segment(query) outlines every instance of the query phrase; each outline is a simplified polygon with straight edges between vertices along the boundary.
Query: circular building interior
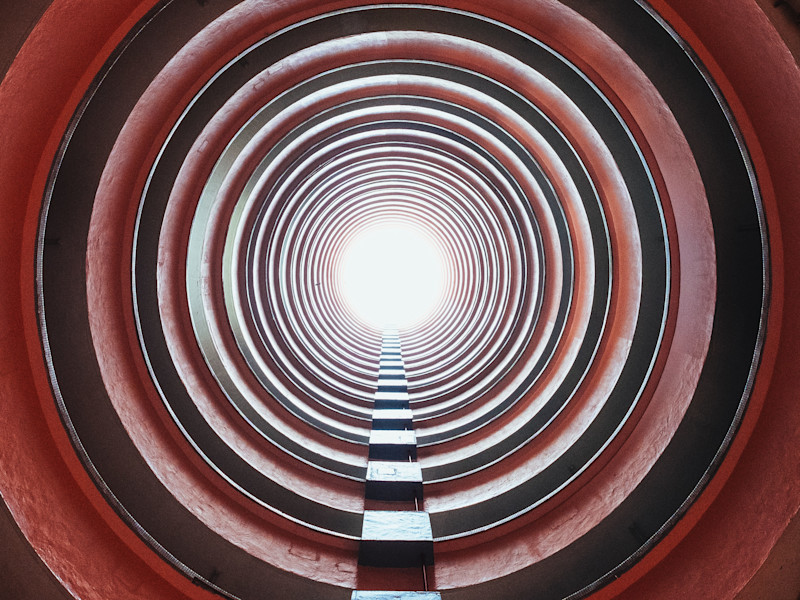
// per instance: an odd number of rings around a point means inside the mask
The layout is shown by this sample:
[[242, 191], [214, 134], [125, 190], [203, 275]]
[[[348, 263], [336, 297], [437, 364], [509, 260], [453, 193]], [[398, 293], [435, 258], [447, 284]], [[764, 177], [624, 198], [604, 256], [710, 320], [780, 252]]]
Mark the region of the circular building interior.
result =
[[1, 31], [0, 274], [0, 392], [1, 597], [26, 599], [279, 600], [677, 599], [798, 600], [800, 588], [800, 417], [796, 402], [800, 345], [800, 154], [800, 3], [762, 0], [498, 0], [490, 4], [464, 0], [377, 4], [350, 0], [40, 0], [14, 3]]

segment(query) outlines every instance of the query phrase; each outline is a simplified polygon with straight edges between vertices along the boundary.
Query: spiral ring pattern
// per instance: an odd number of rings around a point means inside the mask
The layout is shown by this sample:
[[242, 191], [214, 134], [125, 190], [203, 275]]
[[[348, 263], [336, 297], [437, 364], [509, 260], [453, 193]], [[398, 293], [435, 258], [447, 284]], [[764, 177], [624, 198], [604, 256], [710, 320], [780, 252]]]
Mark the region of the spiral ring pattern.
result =
[[[623, 17], [537, 2], [522, 10], [525, 18], [503, 20], [503, 8], [431, 5], [221, 2], [188, 18], [183, 0], [157, 6], [118, 49], [76, 116], [51, 179], [38, 237], [40, 327], [62, 419], [81, 458], [110, 503], [161, 557], [191, 578], [230, 598], [260, 598], [280, 582], [289, 597], [345, 597], [382, 577], [357, 564], [372, 403], [382, 334], [351, 311], [341, 288], [341, 258], [357, 235], [387, 223], [405, 224], [432, 240], [445, 266], [444, 292], [429, 316], [399, 332], [437, 561], [432, 582], [447, 598], [516, 597], [535, 583], [543, 598], [585, 598], [633, 566], [675, 526], [717, 469], [743, 417], [760, 359], [769, 297], [769, 247], [759, 189], [738, 129], [714, 82], [667, 25], [643, 3], [627, 3], [625, 52], [611, 38]], [[179, 46], [148, 58], [153, 41], [168, 32]], [[415, 590], [413, 576], [399, 569], [385, 585]], [[579, 44], [587, 34], [603, 49], [595, 55]], [[622, 71], [626, 82], [612, 90], [605, 82]], [[656, 50], [669, 56], [668, 66], [651, 60]]]

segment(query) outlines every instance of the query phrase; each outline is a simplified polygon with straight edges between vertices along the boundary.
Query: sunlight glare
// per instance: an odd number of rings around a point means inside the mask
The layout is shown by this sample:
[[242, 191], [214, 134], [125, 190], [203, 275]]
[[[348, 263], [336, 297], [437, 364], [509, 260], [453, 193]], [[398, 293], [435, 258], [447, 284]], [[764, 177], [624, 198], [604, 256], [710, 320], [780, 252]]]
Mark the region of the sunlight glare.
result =
[[388, 224], [369, 229], [356, 235], [345, 250], [342, 259], [341, 283], [344, 297], [357, 317], [369, 324], [378, 328], [393, 327], [402, 328], [411, 326], [427, 317], [439, 301], [443, 288], [443, 272], [440, 255], [429, 239], [417, 229], [405, 224]]

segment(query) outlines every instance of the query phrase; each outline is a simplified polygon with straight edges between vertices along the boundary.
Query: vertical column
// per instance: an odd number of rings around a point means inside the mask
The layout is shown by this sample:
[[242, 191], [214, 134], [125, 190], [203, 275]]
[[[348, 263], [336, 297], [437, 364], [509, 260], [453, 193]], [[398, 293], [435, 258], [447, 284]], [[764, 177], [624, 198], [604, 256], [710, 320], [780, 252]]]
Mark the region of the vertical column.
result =
[[413, 427], [413, 413], [409, 404], [408, 388], [399, 337], [397, 331], [384, 331], [380, 357], [378, 380], [373, 409], [365, 492], [367, 500], [413, 504], [414, 511], [401, 508], [393, 510], [365, 510], [359, 553], [359, 563], [367, 566], [384, 567], [409, 567], [420, 566], [426, 591], [416, 592], [379, 591], [354, 591], [351, 600], [440, 600], [440, 593], [427, 591], [426, 566], [433, 565], [433, 540], [429, 514], [422, 509], [423, 497], [422, 473], [417, 458], [416, 436]]

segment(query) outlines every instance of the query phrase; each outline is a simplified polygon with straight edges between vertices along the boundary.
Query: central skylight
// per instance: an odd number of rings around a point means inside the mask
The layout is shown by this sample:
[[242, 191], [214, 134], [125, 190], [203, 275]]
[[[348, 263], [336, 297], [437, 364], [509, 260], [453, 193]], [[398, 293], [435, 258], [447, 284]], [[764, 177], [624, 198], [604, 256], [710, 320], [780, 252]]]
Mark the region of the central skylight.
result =
[[440, 254], [429, 238], [417, 228], [405, 223], [391, 223], [368, 228], [356, 235], [345, 250], [342, 258], [341, 287], [344, 298], [355, 315], [364, 322], [377, 328], [395, 327], [406, 328], [422, 321], [433, 312], [443, 293], [443, 267]]

